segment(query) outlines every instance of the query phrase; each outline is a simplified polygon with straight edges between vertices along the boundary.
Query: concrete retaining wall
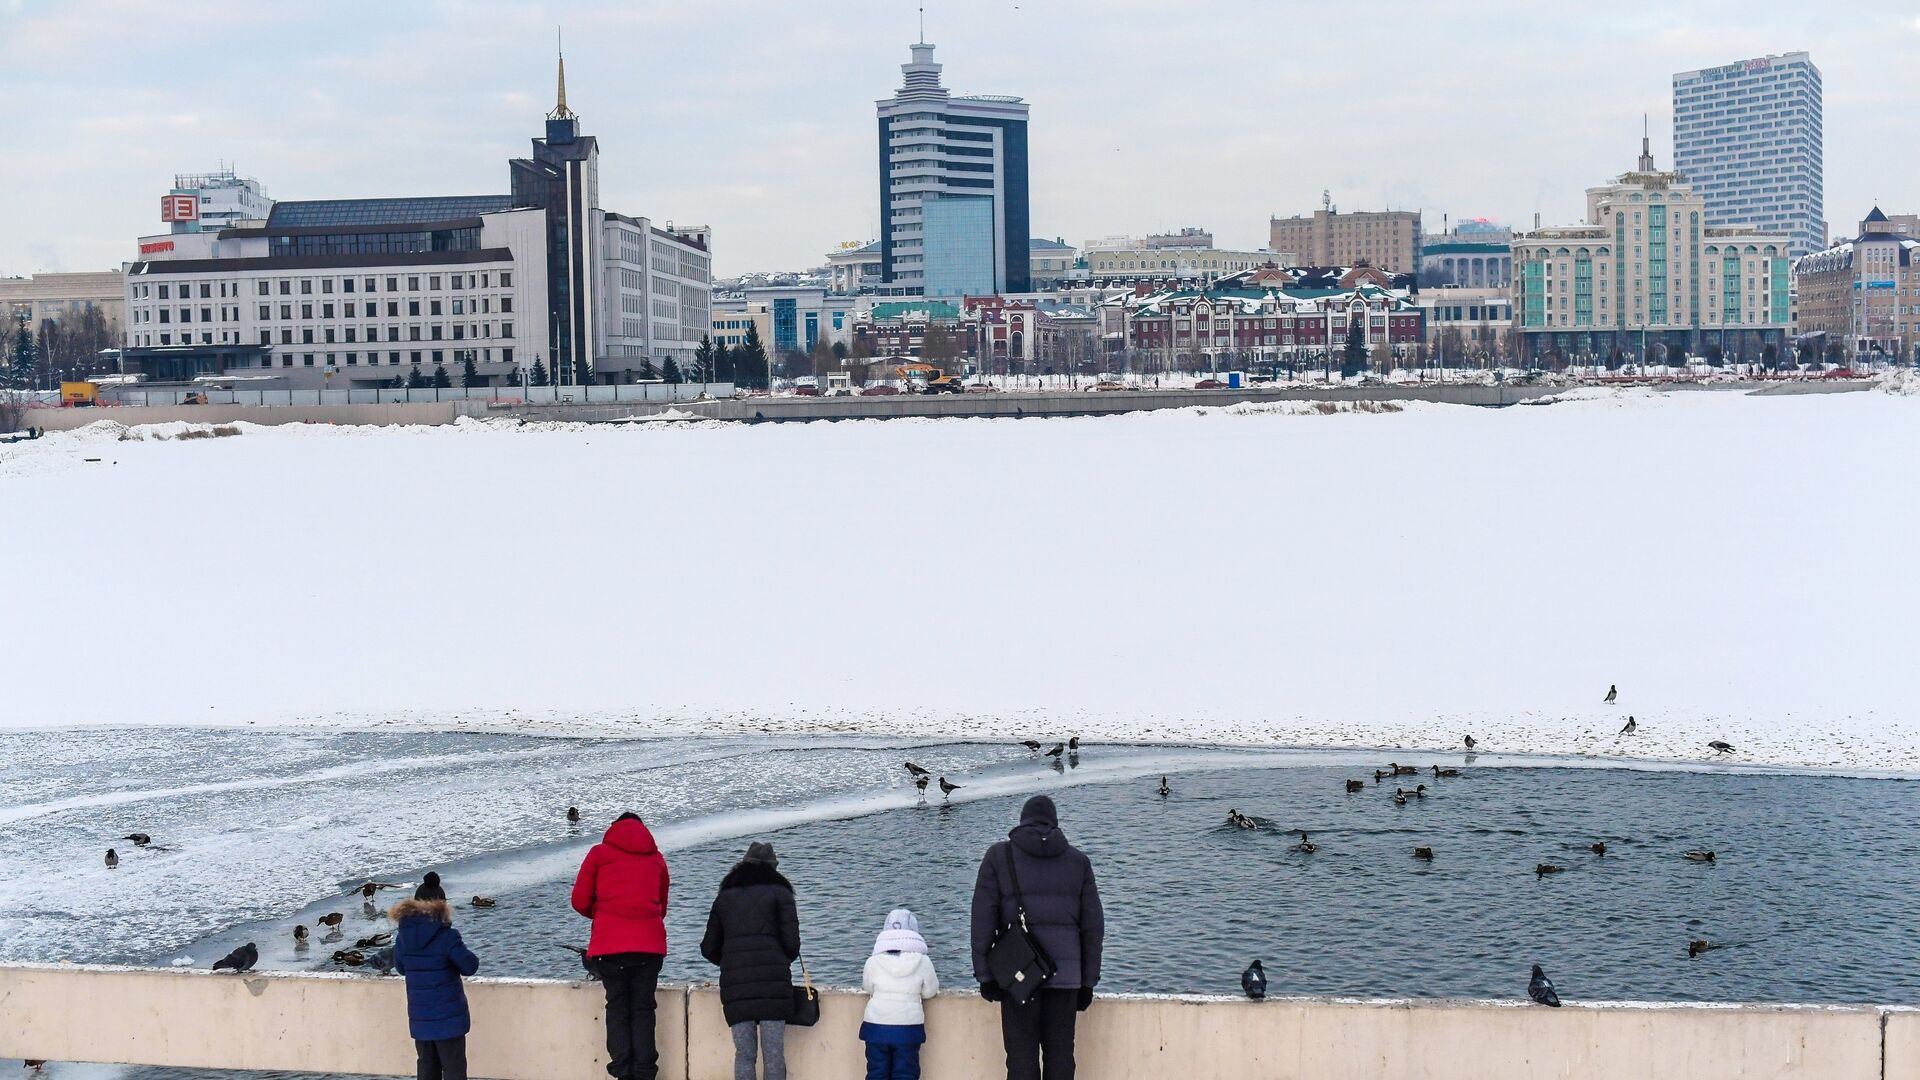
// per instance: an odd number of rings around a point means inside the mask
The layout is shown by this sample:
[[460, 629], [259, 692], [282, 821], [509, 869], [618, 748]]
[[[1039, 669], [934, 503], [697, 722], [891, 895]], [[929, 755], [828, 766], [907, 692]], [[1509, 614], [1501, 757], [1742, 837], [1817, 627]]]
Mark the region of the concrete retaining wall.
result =
[[33, 409], [23, 422], [50, 431], [72, 430], [101, 421], [112, 421], [129, 426], [178, 422], [220, 424], [241, 421], [264, 425], [303, 423], [390, 426], [395, 425], [449, 425], [460, 413], [459, 406], [485, 404], [448, 401], [436, 403], [288, 406], [217, 405], [193, 406], [145, 406]]
[[[1078, 1044], [1081, 1075], [1103, 1079], [1179, 1077], [1183, 1080], [1304, 1080], [1327, 1077], [1388, 1080], [1920, 1080], [1920, 1013], [1871, 1007], [1727, 1006], [1572, 1006], [1559, 1010], [1496, 1002], [1373, 1002], [1288, 999], [1265, 1002], [1111, 997], [1082, 1016]], [[64, 966], [0, 966], [0, 1057], [235, 1069], [269, 1069], [404, 1076], [414, 1072], [401, 980], [324, 974], [217, 975], [205, 972]], [[475, 1024], [468, 1046], [474, 1076], [508, 1080], [594, 1080], [605, 1075], [602, 993], [597, 985], [553, 981], [477, 979], [467, 983]], [[732, 1050], [715, 990], [662, 988], [658, 1026], [663, 1080], [729, 1080]], [[996, 1009], [971, 994], [952, 994], [930, 1003], [925, 1075], [943, 1080], [985, 1080], [1005, 1074]], [[855, 993], [825, 993], [819, 1027], [789, 1032], [788, 1055], [795, 1078], [861, 1076], [858, 1028], [864, 999]]]

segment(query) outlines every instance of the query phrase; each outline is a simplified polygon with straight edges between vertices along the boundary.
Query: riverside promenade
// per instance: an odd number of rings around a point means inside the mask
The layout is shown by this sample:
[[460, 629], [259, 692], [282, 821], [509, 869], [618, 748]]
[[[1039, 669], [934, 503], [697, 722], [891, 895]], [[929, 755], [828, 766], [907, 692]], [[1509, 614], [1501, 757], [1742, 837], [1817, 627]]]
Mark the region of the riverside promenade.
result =
[[[1522, 1002], [1492, 1001], [1102, 997], [1081, 1019], [1078, 1041], [1079, 1074], [1101, 1080], [1322, 1080], [1920, 1080], [1920, 1011], [1871, 1006], [1572, 1003], [1556, 1011]], [[401, 979], [369, 976], [295, 973], [217, 974], [201, 971], [70, 966], [0, 965], [0, 1058], [410, 1077], [415, 1069]], [[467, 981], [474, 1022], [468, 1046], [473, 1077], [506, 1080], [592, 1080], [606, 1076], [601, 988], [593, 983], [479, 978]], [[713, 987], [662, 987], [658, 1023], [662, 1080], [727, 1080], [732, 1074], [732, 1043]], [[943, 1080], [995, 1080], [1005, 1074], [996, 1009], [972, 994], [954, 993], [929, 1002], [925, 1074]], [[808, 1078], [859, 1076], [863, 1068], [858, 1032], [863, 995], [826, 990], [818, 1027], [788, 1032], [791, 1075]]]

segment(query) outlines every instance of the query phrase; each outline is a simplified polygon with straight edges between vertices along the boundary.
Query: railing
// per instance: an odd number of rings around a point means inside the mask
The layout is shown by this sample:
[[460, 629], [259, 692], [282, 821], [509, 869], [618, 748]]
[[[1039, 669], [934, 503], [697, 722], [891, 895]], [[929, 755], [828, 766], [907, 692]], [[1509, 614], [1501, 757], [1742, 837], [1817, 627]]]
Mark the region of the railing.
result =
[[424, 403], [475, 401], [534, 405], [568, 403], [679, 402], [735, 396], [732, 383], [652, 383], [577, 386], [306, 390], [286, 389], [232, 390], [142, 389], [117, 389], [101, 391], [103, 404], [119, 406], [179, 406], [191, 396], [199, 397], [197, 404], [263, 406], [302, 406]]
[[[1555, 1010], [1515, 1002], [1280, 999], [1258, 1002], [1220, 998], [1102, 998], [1079, 1019], [1079, 1075], [1098, 1078], [1437, 1080], [1920, 1080], [1920, 1012], [1873, 1006], [1574, 1004]], [[198, 971], [25, 965], [0, 967], [0, 1057], [221, 1069], [265, 1069], [390, 1076], [413, 1075], [402, 980], [356, 975], [274, 973], [239, 976]], [[534, 980], [474, 979], [466, 984], [474, 1022], [468, 1047], [472, 1076], [514, 1080], [590, 1080], [605, 1077], [603, 992], [592, 984]], [[731, 1075], [732, 1045], [715, 989], [663, 987], [656, 1024], [662, 1080], [724, 1080]], [[985, 1080], [1006, 1075], [997, 1010], [969, 992], [930, 1001], [924, 1075], [945, 1080]], [[788, 1031], [788, 1059], [795, 1078], [862, 1076], [859, 1029], [863, 995], [824, 992], [819, 1026]]]

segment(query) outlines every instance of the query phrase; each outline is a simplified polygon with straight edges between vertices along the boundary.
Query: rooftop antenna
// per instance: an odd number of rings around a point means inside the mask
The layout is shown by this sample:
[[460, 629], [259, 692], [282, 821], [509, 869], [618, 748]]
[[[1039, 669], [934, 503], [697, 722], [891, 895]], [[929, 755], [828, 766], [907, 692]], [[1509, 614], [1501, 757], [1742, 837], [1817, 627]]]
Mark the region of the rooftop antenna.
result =
[[919, 43], [925, 44], [925, 33], [924, 4], [918, 5], [919, 23]]
[[551, 120], [564, 120], [577, 119], [576, 115], [568, 108], [566, 96], [563, 41], [561, 28], [556, 26], [556, 47], [558, 62], [557, 93], [556, 107], [547, 117]]
[[1638, 163], [1639, 171], [1646, 173], [1654, 172], [1654, 163], [1650, 148], [1650, 140], [1648, 114], [1643, 112], [1643, 140], [1642, 149]]

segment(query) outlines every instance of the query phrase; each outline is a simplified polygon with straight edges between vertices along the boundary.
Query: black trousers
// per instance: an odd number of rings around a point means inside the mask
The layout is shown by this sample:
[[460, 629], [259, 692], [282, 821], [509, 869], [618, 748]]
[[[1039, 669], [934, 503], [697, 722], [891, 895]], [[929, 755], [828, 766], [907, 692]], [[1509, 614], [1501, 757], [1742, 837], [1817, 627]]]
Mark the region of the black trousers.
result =
[[1006, 1051], [1008, 1080], [1075, 1080], [1074, 1044], [1078, 991], [1073, 989], [1045, 989], [1024, 1005], [1005, 1000], [1001, 1006], [1003, 1039]]
[[658, 1059], [655, 1036], [657, 982], [664, 958], [661, 954], [639, 953], [605, 954], [594, 959], [595, 969], [605, 987], [607, 1004], [606, 1013], [609, 1074], [617, 1080], [658, 1080]]
[[430, 1041], [416, 1040], [417, 1062], [416, 1080], [467, 1080], [467, 1069], [465, 1035], [456, 1038]]

